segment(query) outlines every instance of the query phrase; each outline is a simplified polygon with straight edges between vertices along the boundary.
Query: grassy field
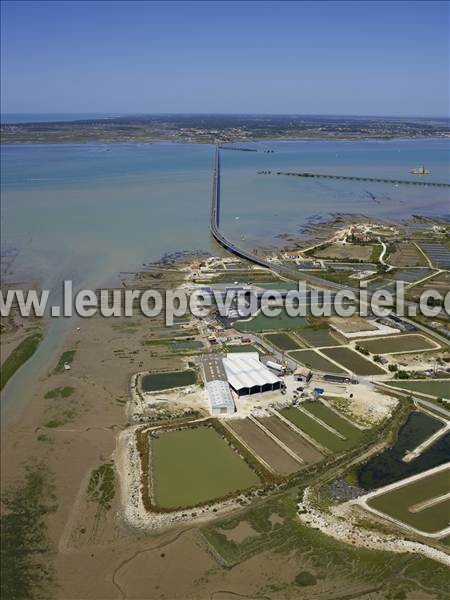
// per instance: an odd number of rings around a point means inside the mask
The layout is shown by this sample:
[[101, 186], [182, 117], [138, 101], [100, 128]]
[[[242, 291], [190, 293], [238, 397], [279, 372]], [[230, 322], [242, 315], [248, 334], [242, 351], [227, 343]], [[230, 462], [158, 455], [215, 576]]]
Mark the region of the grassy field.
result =
[[297, 362], [314, 370], [316, 370], [331, 373], [344, 373], [343, 369], [323, 357], [313, 350], [304, 350], [300, 351], [294, 351], [288, 355]]
[[389, 264], [400, 267], [417, 266], [428, 266], [428, 262], [424, 256], [412, 242], [404, 242], [395, 245], [392, 252], [389, 256], [388, 260]]
[[385, 372], [382, 368], [374, 364], [358, 353], [348, 348], [330, 348], [321, 351], [326, 355], [332, 359], [335, 360], [354, 373], [358, 375], [371, 375], [384, 374]]
[[306, 410], [323, 421], [343, 435], [348, 439], [349, 445], [354, 445], [358, 443], [364, 434], [362, 431], [355, 427], [320, 401], [306, 401], [301, 404]]
[[163, 433], [156, 439], [152, 439], [152, 464], [156, 503], [158, 507], [171, 509], [188, 507], [219, 498], [231, 493], [247, 489], [260, 483], [259, 478], [251, 469], [212, 427], [198, 427]]
[[[340, 284], [347, 285], [351, 287], [355, 285], [355, 280], [353, 276], [355, 272], [353, 269], [349, 270], [340, 270], [331, 271], [332, 263], [328, 263], [328, 270], [320, 271], [320, 277], [325, 280]], [[333, 309], [330, 314], [334, 314]], [[307, 271], [303, 273], [308, 274]]]
[[34, 333], [20, 342], [18, 346], [14, 349], [1, 366], [0, 373], [0, 389], [3, 389], [6, 384], [9, 380], [24, 363], [33, 355], [42, 339], [42, 335], [39, 333]]
[[284, 417], [288, 419], [322, 446], [334, 452], [340, 452], [349, 448], [352, 444], [347, 440], [343, 440], [321, 425], [311, 417], [294, 407], [285, 409], [280, 412]]
[[142, 376], [141, 387], [144, 392], [151, 392], [185, 386], [194, 384], [196, 381], [196, 373], [192, 370], [186, 370], [184, 371], [180, 371], [157, 373], [150, 374]]
[[284, 333], [275, 333], [273, 334], [267, 334], [265, 337], [268, 342], [274, 345], [283, 351], [291, 350], [295, 350], [303, 347], [289, 335]]
[[294, 452], [307, 463], [314, 463], [320, 461], [322, 457], [321, 453], [314, 447], [309, 444], [292, 429], [276, 416], [259, 418], [259, 420], [264, 427], [265, 427]]
[[446, 380], [440, 379], [442, 380], [411, 380], [399, 382], [388, 382], [390, 386], [402, 389], [409, 390], [437, 397], [450, 399], [450, 379]]
[[60, 387], [54, 388], [50, 390], [45, 394], [44, 399], [63, 399], [67, 398], [71, 396], [75, 390], [75, 388], [71, 386]]
[[370, 260], [374, 246], [370, 245], [356, 245], [348, 244], [344, 246], [339, 244], [332, 244], [326, 248], [314, 251], [313, 255], [320, 258], [361, 260], [364, 261]]
[[387, 354], [395, 352], [404, 352], [436, 349], [436, 346], [433, 342], [423, 335], [419, 334], [408, 334], [404, 335], [398, 335], [361, 341], [358, 344], [370, 352], [376, 354]]
[[277, 472], [284, 475], [290, 474], [300, 469], [301, 465], [282, 449], [255, 424], [248, 419], [236, 420], [228, 422], [232, 428], [254, 451], [259, 456], [271, 466]]
[[290, 317], [283, 309], [278, 317], [270, 317], [260, 313], [250, 320], [242, 321], [237, 321], [233, 326], [239, 331], [267, 331], [300, 329], [306, 326], [306, 317]]
[[330, 330], [326, 328], [321, 328], [317, 329], [313, 328], [306, 328], [299, 333], [300, 338], [304, 341], [310, 346], [314, 347], [331, 346], [339, 345], [342, 343], [337, 338], [332, 335]]
[[439, 531], [448, 525], [450, 510], [450, 500], [445, 501], [426, 508], [421, 508], [419, 504], [425, 501], [448, 493], [450, 488], [450, 471], [447, 469], [391, 491], [371, 499], [367, 502], [369, 506], [422, 531], [432, 533]]

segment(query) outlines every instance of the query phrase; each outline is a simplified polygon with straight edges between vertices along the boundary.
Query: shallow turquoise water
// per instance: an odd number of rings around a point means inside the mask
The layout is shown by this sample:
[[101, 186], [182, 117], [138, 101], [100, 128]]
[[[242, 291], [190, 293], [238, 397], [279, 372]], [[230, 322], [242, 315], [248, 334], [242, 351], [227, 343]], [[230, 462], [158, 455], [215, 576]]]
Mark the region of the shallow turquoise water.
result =
[[157, 259], [167, 252], [211, 248], [208, 229], [212, 147], [171, 144], [119, 144], [115, 145], [87, 144], [86, 145], [10, 146], [3, 149], [2, 156], [3, 183], [2, 188], [2, 243], [18, 249], [20, 253], [14, 264], [14, 270], [21, 275], [39, 274], [43, 284], [54, 285], [66, 277], [84, 285], [98, 285], [120, 271], [135, 269], [144, 261]]
[[[2, 150], [2, 246], [20, 250], [13, 269], [20, 275], [39, 274], [43, 283], [53, 284], [69, 277], [80, 283], [98, 284], [122, 270], [135, 269], [144, 261], [157, 259], [166, 252], [189, 249], [214, 249], [208, 230], [213, 148], [209, 145], [159, 143], [151, 144], [5, 145]], [[417, 140], [413, 141], [357, 142], [300, 141], [252, 144], [259, 149], [273, 148], [275, 153], [222, 151], [222, 226], [229, 235], [248, 247], [281, 244], [280, 234], [300, 232], [304, 226], [337, 213], [358, 213], [394, 220], [415, 214], [444, 215], [449, 213], [449, 190], [357, 182], [316, 180], [270, 175], [257, 175], [257, 170], [307, 170], [318, 172], [393, 177], [412, 179], [411, 168], [423, 163], [432, 169], [430, 180], [449, 181], [448, 143], [444, 140]]]
[[[209, 218], [213, 149], [211, 145], [162, 143], [112, 144], [93, 143], [58, 145], [7, 145], [1, 147], [2, 186], [1, 227], [2, 254], [8, 252], [15, 257], [11, 267], [11, 280], [33, 280], [52, 290], [53, 298], [58, 297], [63, 279], [73, 279], [75, 288], [93, 288], [115, 282], [120, 271], [136, 270], [144, 261], [158, 260], [163, 254], [183, 250], [219, 251], [209, 233]], [[448, 143], [444, 140], [418, 140], [414, 141], [358, 142], [298, 141], [253, 144], [259, 149], [273, 148], [275, 153], [222, 151], [222, 226], [228, 235], [249, 248], [283, 244], [280, 234], [299, 234], [305, 226], [336, 213], [361, 213], [389, 219], [404, 218], [412, 214], [447, 215], [449, 205], [448, 190], [417, 187], [397, 188], [390, 185], [331, 181], [257, 175], [257, 170], [306, 170], [333, 173], [408, 178], [410, 169], [423, 163], [432, 169], [431, 180], [449, 181]], [[44, 341], [33, 357], [8, 384], [2, 394], [2, 407], [25, 402], [34, 382], [57, 358], [65, 335], [75, 327], [74, 319], [53, 319], [49, 324]]]
[[[205, 146], [187, 146], [179, 144], [119, 144], [115, 145], [88, 144], [84, 145], [8, 146], [2, 148], [2, 175], [1, 232], [2, 249], [17, 255], [12, 264], [11, 281], [34, 281], [51, 290], [51, 303], [60, 300], [63, 279], [73, 279], [75, 289], [90, 289], [116, 283], [119, 272], [137, 269], [144, 262], [156, 260], [166, 253], [182, 250], [212, 250], [213, 242], [209, 235], [209, 209], [211, 184], [212, 148]], [[80, 323], [74, 318], [48, 320], [45, 338], [35, 354], [10, 381], [2, 392], [1, 408], [3, 419], [16, 418], [27, 403], [36, 380], [54, 366], [62, 350], [65, 336], [77, 326], [86, 327], [86, 321]]]
[[449, 189], [362, 182], [339, 181], [257, 174], [258, 170], [283, 171], [306, 171], [318, 173], [389, 178], [418, 181], [410, 172], [412, 168], [424, 164], [432, 170], [429, 181], [450, 182], [449, 142], [440, 138], [417, 140], [375, 141], [308, 141], [261, 143], [252, 145], [260, 149], [270, 147], [275, 153], [225, 151], [221, 152], [222, 172], [222, 210], [221, 225], [230, 237], [250, 249], [262, 246], [279, 246], [284, 243], [279, 234], [298, 234], [306, 226], [328, 218], [331, 214], [349, 213], [395, 221], [409, 217], [413, 214], [449, 217], [450, 205]]

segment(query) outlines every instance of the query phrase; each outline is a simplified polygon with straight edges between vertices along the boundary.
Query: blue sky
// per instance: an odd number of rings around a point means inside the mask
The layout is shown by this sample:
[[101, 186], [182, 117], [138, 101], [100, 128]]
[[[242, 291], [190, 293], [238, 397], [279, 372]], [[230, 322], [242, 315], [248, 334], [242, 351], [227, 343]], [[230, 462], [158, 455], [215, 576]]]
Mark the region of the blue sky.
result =
[[2, 2], [2, 112], [119, 112], [128, 113], [189, 112], [414, 115], [445, 116], [449, 110], [449, 4], [445, 2], [139, 2], [28, 2], [16, 0]]

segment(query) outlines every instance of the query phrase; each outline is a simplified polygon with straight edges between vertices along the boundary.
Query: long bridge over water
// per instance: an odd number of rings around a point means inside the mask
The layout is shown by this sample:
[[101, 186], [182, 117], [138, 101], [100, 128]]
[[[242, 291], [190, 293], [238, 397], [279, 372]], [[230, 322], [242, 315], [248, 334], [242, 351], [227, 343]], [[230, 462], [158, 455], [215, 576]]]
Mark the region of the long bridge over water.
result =
[[[217, 242], [229, 252], [252, 263], [256, 264], [278, 273], [296, 281], [303, 280], [316, 286], [338, 290], [351, 290], [356, 293], [359, 293], [359, 289], [351, 287], [324, 279], [309, 273], [301, 272], [296, 267], [288, 265], [281, 265], [269, 262], [249, 251], [238, 246], [226, 238], [220, 231], [220, 152], [219, 147], [216, 147], [214, 162], [212, 194], [210, 222], [210, 231]], [[406, 306], [412, 303], [405, 302]]]
[[231, 253], [250, 262], [287, 276], [292, 279], [297, 280], [304, 280], [319, 286], [337, 289], [349, 289], [348, 286], [329, 281], [313, 275], [300, 272], [295, 268], [289, 265], [279, 265], [271, 263], [244, 249], [239, 247], [224, 236], [221, 232], [219, 227], [220, 221], [220, 158], [219, 147], [216, 147], [214, 163], [210, 224], [210, 230], [213, 236], [219, 244]]
[[[220, 158], [219, 149], [217, 146], [214, 161], [210, 224], [210, 231], [217, 242], [229, 252], [250, 262], [258, 265], [297, 281], [303, 280], [316, 286], [322, 288], [330, 288], [337, 291], [342, 290], [354, 291], [356, 298], [361, 290], [324, 279], [304, 272], [300, 272], [294, 267], [287, 265], [279, 265], [271, 263], [244, 249], [237, 246], [226, 238], [220, 231]], [[414, 322], [415, 326], [442, 342], [447, 343], [447, 340], [435, 331], [431, 330], [420, 324]], [[415, 302], [405, 300], [404, 305], [407, 310], [406, 314], [410, 317], [417, 314], [417, 307]], [[374, 292], [368, 292], [366, 302], [372, 298]], [[409, 307], [414, 307], [414, 312], [408, 312]], [[407, 317], [402, 319], [408, 321]]]
[[[294, 176], [306, 178], [314, 178], [325, 179], [340, 180], [355, 181], [368, 182], [385, 183], [397, 185], [409, 185], [429, 187], [441, 187], [448, 188], [450, 187], [450, 183], [428, 181], [406, 180], [391, 179], [368, 177], [339, 175], [303, 172], [289, 172], [277, 171], [276, 175]], [[257, 174], [270, 174], [272, 172], [262, 171]]]

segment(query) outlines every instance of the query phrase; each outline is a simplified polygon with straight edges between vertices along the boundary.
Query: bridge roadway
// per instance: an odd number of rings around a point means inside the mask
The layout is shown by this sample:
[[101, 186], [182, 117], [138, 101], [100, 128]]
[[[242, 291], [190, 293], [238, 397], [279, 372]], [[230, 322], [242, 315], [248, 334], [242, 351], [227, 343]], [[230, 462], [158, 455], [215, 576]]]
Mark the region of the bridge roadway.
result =
[[[214, 163], [210, 226], [210, 231], [217, 242], [229, 252], [248, 261], [261, 266], [297, 281], [303, 280], [319, 288], [330, 288], [335, 291], [344, 290], [353, 291], [358, 299], [360, 291], [359, 289], [326, 280], [314, 275], [300, 272], [294, 267], [287, 265], [279, 265], [271, 263], [244, 249], [240, 248], [227, 239], [220, 231], [220, 156], [219, 147], [216, 148]], [[420, 329], [422, 329], [441, 342], [447, 343], [447, 340], [435, 332], [418, 323], [407, 318], [407, 316], [401, 319]], [[416, 302], [404, 301], [406, 315], [411, 316], [408, 312], [408, 308], [414, 306], [415, 311], [414, 315], [418, 313], [418, 307]], [[367, 297], [367, 303], [369, 303], [373, 293], [368, 290]]]
[[[283, 274], [295, 280], [304, 280], [319, 286], [335, 289], [349, 289], [347, 286], [333, 282], [331, 282], [310, 274], [299, 273], [298, 270], [288, 265], [278, 265], [271, 263], [244, 249], [240, 248], [230, 241], [221, 233], [219, 228], [220, 220], [220, 157], [219, 148], [216, 147], [214, 166], [211, 209], [210, 229], [213, 236], [219, 244], [232, 254], [273, 271]], [[353, 291], [358, 292], [359, 290], [353, 288]]]
[[402, 180], [378, 178], [355, 176], [350, 176], [326, 174], [303, 172], [276, 172], [277, 175], [295, 176], [309, 178], [318, 178], [338, 180], [344, 180], [368, 182], [387, 183], [401, 185], [406, 184], [406, 185], [442, 187], [450, 187], [449, 183], [440, 182], [424, 181]]

